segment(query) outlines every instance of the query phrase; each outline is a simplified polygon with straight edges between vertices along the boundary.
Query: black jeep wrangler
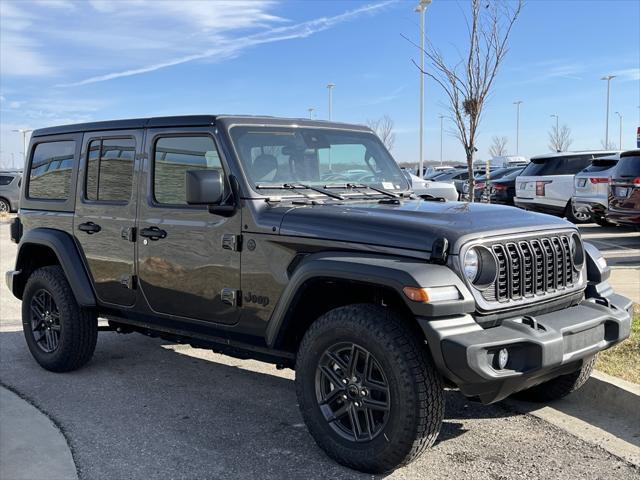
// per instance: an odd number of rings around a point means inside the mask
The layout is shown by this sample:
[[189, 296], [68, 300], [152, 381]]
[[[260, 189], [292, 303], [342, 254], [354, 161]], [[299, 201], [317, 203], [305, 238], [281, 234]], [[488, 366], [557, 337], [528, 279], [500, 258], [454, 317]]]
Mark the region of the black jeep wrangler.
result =
[[444, 415], [443, 386], [446, 381], [467, 396], [489, 404], [515, 393], [532, 400], [552, 400], [568, 394], [583, 385], [593, 368], [596, 353], [625, 339], [630, 333], [630, 300], [614, 293], [608, 283], [609, 269], [596, 248], [583, 242], [574, 225], [557, 218], [506, 207], [415, 198], [401, 170], [373, 132], [362, 126], [307, 120], [244, 116], [188, 116], [113, 121], [47, 128], [33, 132], [18, 216], [10, 231], [19, 246], [15, 270], [6, 273], [7, 285], [23, 305], [24, 334], [30, 351], [41, 366], [55, 372], [71, 371], [89, 362], [97, 342], [98, 317], [109, 320], [104, 328], [124, 332], [136, 331], [243, 358], [253, 358], [296, 369], [296, 391], [303, 417], [317, 444], [339, 463], [367, 472], [386, 472], [413, 460], [435, 442]]

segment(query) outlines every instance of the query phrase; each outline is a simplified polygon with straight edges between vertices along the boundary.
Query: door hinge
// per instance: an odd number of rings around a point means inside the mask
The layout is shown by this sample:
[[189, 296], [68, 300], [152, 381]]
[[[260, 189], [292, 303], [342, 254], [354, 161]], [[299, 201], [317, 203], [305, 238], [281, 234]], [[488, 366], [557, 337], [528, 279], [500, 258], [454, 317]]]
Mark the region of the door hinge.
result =
[[123, 275], [120, 279], [120, 283], [127, 288], [133, 290], [137, 288], [137, 276], [135, 275]]
[[121, 238], [130, 242], [135, 242], [136, 240], [136, 228], [134, 227], [129, 227], [127, 228], [123, 228], [121, 231]]
[[240, 251], [242, 242], [242, 235], [228, 234], [223, 234], [222, 239], [222, 248], [227, 250], [236, 251]]
[[234, 289], [228, 288], [223, 288], [221, 291], [221, 298], [222, 302], [228, 305], [233, 306], [237, 306], [238, 295], [238, 291]]

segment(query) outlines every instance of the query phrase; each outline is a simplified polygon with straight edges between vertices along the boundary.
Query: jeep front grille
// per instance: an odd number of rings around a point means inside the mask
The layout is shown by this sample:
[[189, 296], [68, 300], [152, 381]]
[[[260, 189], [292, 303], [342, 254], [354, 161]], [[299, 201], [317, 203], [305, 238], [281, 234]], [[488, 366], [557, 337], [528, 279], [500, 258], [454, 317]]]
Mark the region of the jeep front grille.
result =
[[499, 307], [508, 302], [523, 302], [557, 294], [567, 293], [578, 288], [579, 273], [574, 268], [570, 251], [570, 233], [561, 233], [542, 237], [528, 238], [520, 240], [507, 240], [493, 242], [485, 246], [491, 250], [495, 256], [498, 265], [496, 280], [481, 291], [481, 297], [493, 307]]

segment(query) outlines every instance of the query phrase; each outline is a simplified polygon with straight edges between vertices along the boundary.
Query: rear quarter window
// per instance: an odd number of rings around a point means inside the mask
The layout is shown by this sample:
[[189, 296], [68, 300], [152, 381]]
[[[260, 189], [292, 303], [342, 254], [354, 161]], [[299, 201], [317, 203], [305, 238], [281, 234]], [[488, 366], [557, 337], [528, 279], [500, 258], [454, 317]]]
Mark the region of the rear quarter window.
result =
[[37, 144], [34, 151], [29, 174], [28, 197], [35, 199], [58, 200], [67, 200], [71, 189], [71, 181], [75, 151], [75, 141], [57, 141]]
[[14, 177], [12, 176], [4, 175], [0, 175], [0, 186], [6, 186], [8, 185], [13, 181]]

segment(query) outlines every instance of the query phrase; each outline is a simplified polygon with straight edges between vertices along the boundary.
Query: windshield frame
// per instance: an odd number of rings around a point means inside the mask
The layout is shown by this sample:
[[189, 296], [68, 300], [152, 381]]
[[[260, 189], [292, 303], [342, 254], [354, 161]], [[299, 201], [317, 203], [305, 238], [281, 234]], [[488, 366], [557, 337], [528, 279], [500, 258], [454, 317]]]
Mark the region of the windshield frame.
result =
[[[348, 132], [367, 135], [386, 153], [395, 166], [403, 184], [401, 189], [394, 189], [388, 190], [400, 196], [407, 196], [413, 192], [412, 186], [393, 156], [380, 139], [374, 132], [364, 127], [360, 128], [352, 128], [335, 125], [330, 126], [320, 125], [308, 125], [304, 123], [269, 123], [236, 122], [226, 125], [225, 133], [236, 160], [237, 166], [242, 173], [243, 181], [255, 196], [266, 199], [273, 198], [312, 198], [317, 201], [323, 199], [340, 202], [319, 192], [310, 191], [302, 193], [299, 189], [274, 189], [256, 188], [261, 182], [255, 183], [247, 171], [232, 134], [233, 129], [237, 127], [247, 127], [266, 130], [274, 128], [291, 129], [297, 129], [326, 130], [342, 132]], [[346, 189], [343, 191], [335, 191], [347, 200], [351, 198], [359, 198], [385, 196], [384, 194], [375, 192], [370, 194]], [[310, 183], [297, 181], [293, 182], [284, 183]], [[328, 186], [336, 182], [327, 182]], [[255, 198], [251, 194], [248, 198]], [[314, 186], [324, 186], [312, 184]], [[277, 191], [277, 194], [272, 193]]]

